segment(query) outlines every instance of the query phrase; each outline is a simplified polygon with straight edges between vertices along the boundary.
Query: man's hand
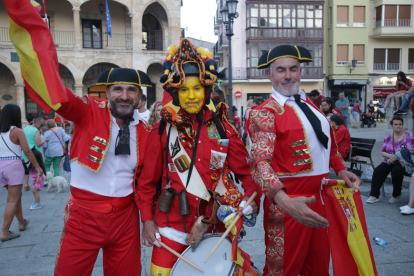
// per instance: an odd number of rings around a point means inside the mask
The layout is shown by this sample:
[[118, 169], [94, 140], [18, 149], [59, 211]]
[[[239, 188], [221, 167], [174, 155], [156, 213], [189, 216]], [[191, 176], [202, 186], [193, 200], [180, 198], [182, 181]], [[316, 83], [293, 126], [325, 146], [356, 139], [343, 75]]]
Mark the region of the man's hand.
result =
[[357, 181], [357, 182], [361, 183], [360, 179], [353, 173], [346, 170], [342, 170], [338, 172], [338, 177], [343, 180], [345, 181], [346, 185], [348, 188], [352, 188], [353, 186], [353, 182]]
[[274, 198], [274, 201], [277, 205], [280, 208], [298, 222], [306, 226], [314, 228], [327, 227], [329, 226], [328, 220], [323, 217], [309, 208], [307, 204], [315, 203], [316, 199], [315, 196], [309, 197], [300, 197], [292, 198], [287, 195], [283, 190], [277, 192]]
[[159, 232], [158, 229], [158, 228], [153, 220], [148, 220], [143, 222], [142, 240], [142, 244], [148, 247], [152, 247], [153, 246], [153, 242], [156, 241], [156, 237], [155, 234]]
[[[256, 213], [260, 210], [259, 209], [255, 201], [253, 200], [250, 205], [253, 209], [252, 213]], [[241, 214], [239, 215], [243, 216], [243, 209], [245, 208], [241, 207], [237, 210], [237, 214]], [[246, 202], [248, 201], [250, 197], [246, 197], [242, 199], [242, 201], [246, 201]], [[243, 206], [246, 207], [248, 206]]]

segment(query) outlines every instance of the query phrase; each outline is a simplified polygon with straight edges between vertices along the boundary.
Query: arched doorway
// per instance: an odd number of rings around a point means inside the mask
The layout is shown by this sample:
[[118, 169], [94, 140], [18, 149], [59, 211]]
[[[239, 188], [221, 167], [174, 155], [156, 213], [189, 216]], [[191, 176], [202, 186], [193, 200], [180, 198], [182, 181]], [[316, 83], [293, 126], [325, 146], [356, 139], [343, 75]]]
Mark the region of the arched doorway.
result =
[[158, 63], [154, 63], [149, 66], [147, 70], [147, 74], [150, 78], [152, 83], [152, 88], [148, 87], [147, 90], [147, 105], [148, 109], [155, 101], [161, 101], [163, 96], [163, 90], [162, 85], [159, 81], [160, 76], [163, 74], [163, 70], [162, 65]]
[[142, 33], [142, 49], [145, 50], [163, 50], [163, 44], [162, 31], [161, 26], [159, 22], [154, 16], [150, 14], [147, 14], [143, 16], [143, 20], [142, 25], [143, 26]]
[[148, 6], [145, 10], [143, 14], [142, 21], [142, 50], [164, 50], [165, 46], [164, 44], [164, 40], [167, 41], [166, 35], [168, 28], [168, 18], [167, 14], [165, 10], [158, 2], [154, 2]]
[[0, 106], [3, 106], [7, 104], [17, 104], [17, 100], [16, 87], [15, 88], [16, 81], [12, 72], [7, 66], [2, 63], [0, 63]]
[[86, 72], [83, 78], [82, 85], [83, 83], [83, 95], [89, 94], [93, 97], [102, 98], [106, 98], [105, 90], [105, 86], [100, 86], [96, 85], [98, 77], [99, 77], [100, 73], [108, 69], [113, 68], [118, 68], [120, 67], [116, 65], [111, 63], [99, 63], [90, 67]]

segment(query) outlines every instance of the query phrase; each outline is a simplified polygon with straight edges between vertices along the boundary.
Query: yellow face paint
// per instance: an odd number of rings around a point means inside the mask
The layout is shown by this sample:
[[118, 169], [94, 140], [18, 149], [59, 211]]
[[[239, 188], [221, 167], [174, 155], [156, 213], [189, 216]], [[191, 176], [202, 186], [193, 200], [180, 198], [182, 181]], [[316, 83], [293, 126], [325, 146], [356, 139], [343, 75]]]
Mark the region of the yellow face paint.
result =
[[199, 113], [205, 101], [205, 87], [201, 83], [198, 77], [186, 77], [184, 84], [179, 88], [178, 93], [179, 101], [180, 105], [187, 113], [191, 114], [195, 114]]

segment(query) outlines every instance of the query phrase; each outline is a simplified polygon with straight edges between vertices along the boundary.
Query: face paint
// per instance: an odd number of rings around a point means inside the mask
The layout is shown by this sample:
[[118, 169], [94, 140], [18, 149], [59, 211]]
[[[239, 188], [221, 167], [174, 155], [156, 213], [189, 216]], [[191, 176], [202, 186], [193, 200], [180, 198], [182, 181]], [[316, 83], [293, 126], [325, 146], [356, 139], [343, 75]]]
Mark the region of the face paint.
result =
[[204, 104], [205, 98], [205, 87], [201, 83], [198, 77], [186, 77], [184, 84], [179, 89], [178, 94], [180, 105], [187, 113], [191, 114], [195, 114], [199, 113], [201, 109]]

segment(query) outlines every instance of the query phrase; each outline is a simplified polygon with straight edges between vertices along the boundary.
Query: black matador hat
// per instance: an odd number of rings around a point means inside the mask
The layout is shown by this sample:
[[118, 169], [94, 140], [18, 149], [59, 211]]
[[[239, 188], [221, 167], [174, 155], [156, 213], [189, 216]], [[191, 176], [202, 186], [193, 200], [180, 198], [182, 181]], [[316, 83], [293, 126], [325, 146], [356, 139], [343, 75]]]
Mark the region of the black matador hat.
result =
[[132, 69], [128, 68], [112, 68], [104, 71], [100, 74], [98, 78], [97, 85], [107, 85], [105, 86], [116, 84], [130, 84], [138, 86], [152, 87], [152, 83], [151, 80], [147, 74], [139, 70]]
[[282, 58], [288, 57], [297, 59], [300, 63], [305, 62], [312, 62], [313, 60], [310, 52], [305, 48], [301, 46], [289, 45], [280, 45], [263, 54], [260, 58], [258, 64], [257, 69], [261, 69], [268, 68], [271, 63], [276, 60]]

